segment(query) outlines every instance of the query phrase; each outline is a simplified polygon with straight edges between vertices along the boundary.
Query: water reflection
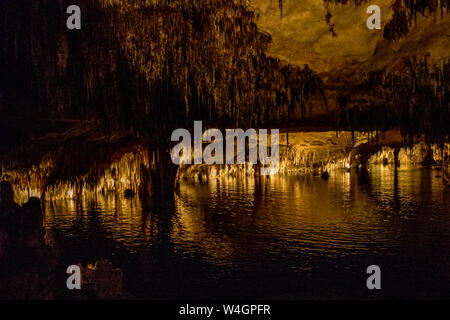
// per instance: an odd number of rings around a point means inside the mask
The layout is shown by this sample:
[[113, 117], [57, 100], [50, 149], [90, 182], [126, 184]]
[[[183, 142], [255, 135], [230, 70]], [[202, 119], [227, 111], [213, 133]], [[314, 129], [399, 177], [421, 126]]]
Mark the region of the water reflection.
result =
[[[255, 290], [253, 276], [266, 274], [267, 280], [258, 280], [259, 285], [273, 286], [275, 280], [288, 286], [295, 278], [320, 269], [322, 281], [335, 272], [334, 268], [360, 273], [367, 260], [382, 262], [392, 267], [391, 276], [400, 277], [411, 265], [425, 277], [437, 277], [437, 283], [447, 288], [450, 281], [447, 271], [450, 267], [450, 191], [433, 168], [410, 168], [406, 170], [377, 166], [364, 171], [337, 171], [327, 181], [317, 177], [292, 175], [242, 179], [226, 178], [213, 180], [206, 184], [182, 184], [173, 203], [162, 201], [153, 209], [138, 198], [129, 199], [103, 196], [79, 202], [72, 200], [48, 202], [45, 207], [47, 229], [60, 234], [59, 243], [74, 248], [73, 241], [81, 248], [93, 240], [98, 249], [85, 249], [83, 257], [108, 258], [118, 249], [128, 252], [118, 260], [124, 270], [139, 268], [149, 270], [151, 264], [151, 276], [167, 282], [173, 281], [173, 291], [166, 294], [172, 298], [180, 283], [194, 281], [197, 285], [205, 281], [205, 287], [226, 277], [250, 287], [242, 290]], [[122, 258], [136, 253], [133, 267]], [[195, 286], [184, 291], [199, 290]], [[190, 272], [182, 272], [187, 268], [191, 268]]]
[[373, 242], [373, 237], [378, 230], [383, 230], [385, 219], [375, 212], [376, 202], [365, 192], [357, 187], [357, 181], [347, 172], [336, 173], [328, 182], [319, 178], [283, 176], [242, 181], [231, 179], [218, 181], [211, 185], [199, 186], [183, 185], [176, 199], [177, 211], [174, 226], [173, 242], [183, 250], [198, 250], [199, 247], [214, 257], [227, 257], [231, 259], [245, 259], [255, 244], [271, 251], [270, 244], [276, 245], [284, 242], [313, 254], [350, 254], [370, 249]]
[[92, 232], [98, 232], [102, 234], [107, 238], [118, 242], [122, 245], [130, 247], [137, 246], [147, 242], [157, 235], [158, 231], [158, 226], [151, 214], [143, 214], [144, 208], [138, 196], [131, 199], [120, 197], [113, 194], [99, 194], [91, 199], [82, 198], [78, 199], [65, 199], [56, 201], [46, 202], [44, 206], [45, 214], [45, 224], [47, 229], [64, 233], [69, 233], [74, 236], [86, 234]]

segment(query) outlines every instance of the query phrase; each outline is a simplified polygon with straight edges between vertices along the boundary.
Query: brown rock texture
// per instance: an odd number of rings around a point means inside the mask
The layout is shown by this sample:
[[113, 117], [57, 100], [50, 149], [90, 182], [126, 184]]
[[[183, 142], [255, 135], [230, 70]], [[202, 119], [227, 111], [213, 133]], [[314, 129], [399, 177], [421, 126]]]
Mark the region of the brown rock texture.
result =
[[[362, 80], [362, 75], [370, 71], [381, 69], [387, 66], [392, 67], [399, 63], [404, 57], [416, 56], [420, 57], [429, 53], [433, 61], [449, 56], [450, 40], [450, 20], [447, 14], [441, 15], [439, 11], [435, 14], [427, 12], [423, 15], [419, 13], [409, 32], [402, 38], [397, 41], [389, 41], [383, 38], [383, 29], [393, 16], [393, 6], [396, 0], [382, 0], [361, 2], [358, 6], [351, 1], [346, 4], [333, 4], [326, 5], [324, 0], [307, 0], [303, 1], [289, 0], [283, 0], [283, 17], [280, 18], [279, 7], [277, 1], [257, 0], [251, 0], [251, 4], [259, 14], [257, 24], [261, 29], [268, 32], [273, 39], [268, 53], [296, 65], [307, 64], [321, 75], [326, 83], [330, 85], [342, 85]], [[369, 16], [366, 12], [368, 5], [378, 5], [381, 10], [381, 30], [369, 30], [366, 26], [366, 21]], [[328, 10], [332, 14], [331, 20], [336, 36], [331, 33], [325, 19]]]

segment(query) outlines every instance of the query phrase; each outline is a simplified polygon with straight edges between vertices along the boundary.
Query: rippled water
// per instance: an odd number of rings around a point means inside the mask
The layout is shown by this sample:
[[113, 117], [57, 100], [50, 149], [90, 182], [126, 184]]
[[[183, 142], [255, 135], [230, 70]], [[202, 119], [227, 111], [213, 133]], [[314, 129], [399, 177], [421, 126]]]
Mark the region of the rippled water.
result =
[[[125, 286], [131, 297], [144, 298], [402, 298], [450, 298], [450, 188], [444, 184], [439, 171], [431, 168], [411, 168], [395, 172], [392, 167], [376, 166], [366, 171], [334, 172], [328, 181], [315, 177], [285, 176], [245, 180], [225, 179], [201, 185], [182, 185], [173, 202], [165, 200], [151, 206], [138, 198], [130, 199], [105, 197], [79, 202], [72, 200], [45, 203], [46, 225], [49, 236], [58, 247], [64, 263], [71, 264], [76, 262], [91, 263], [100, 259], [108, 259], [124, 270]], [[374, 292], [366, 289], [366, 267], [373, 264], [379, 265], [382, 272], [382, 290]]]

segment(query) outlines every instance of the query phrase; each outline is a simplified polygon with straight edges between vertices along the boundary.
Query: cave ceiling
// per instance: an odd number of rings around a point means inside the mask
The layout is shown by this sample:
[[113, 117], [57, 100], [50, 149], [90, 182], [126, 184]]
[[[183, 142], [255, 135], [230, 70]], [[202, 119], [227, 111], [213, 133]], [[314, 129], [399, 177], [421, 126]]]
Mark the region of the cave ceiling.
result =
[[[363, 2], [359, 5], [355, 5], [351, 0], [346, 4], [333, 3], [325, 4], [324, 0], [283, 0], [281, 17], [279, 1], [257, 0], [249, 1], [258, 14], [257, 23], [260, 29], [270, 34], [272, 38], [269, 55], [285, 60], [292, 64], [299, 65], [307, 64], [314, 70], [319, 73], [326, 84], [330, 87], [348, 86], [360, 82], [367, 72], [382, 69], [391, 70], [396, 68], [404, 57], [421, 57], [428, 55], [430, 60], [434, 62], [449, 56], [450, 28], [450, 21], [447, 14], [442, 15], [439, 11], [435, 14], [425, 11], [425, 15], [418, 13], [416, 19], [412, 21], [409, 32], [404, 36], [394, 41], [385, 40], [383, 36], [383, 29], [394, 13], [393, 7], [395, 0], [382, 0]], [[366, 21], [369, 16], [366, 12], [367, 7], [373, 4], [378, 5], [381, 10], [381, 30], [369, 30], [366, 26]], [[327, 25], [326, 16], [329, 11], [331, 15], [330, 21]], [[329, 24], [333, 25], [335, 36], [330, 31]]]

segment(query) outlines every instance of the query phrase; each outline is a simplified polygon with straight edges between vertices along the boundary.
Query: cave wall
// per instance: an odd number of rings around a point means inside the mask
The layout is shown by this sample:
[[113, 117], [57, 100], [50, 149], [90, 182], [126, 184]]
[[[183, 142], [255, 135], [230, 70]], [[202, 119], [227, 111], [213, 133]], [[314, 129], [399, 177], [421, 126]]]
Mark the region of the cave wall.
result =
[[[271, 34], [273, 41], [267, 53], [297, 65], [309, 64], [324, 80], [330, 111], [336, 114], [335, 124], [338, 128], [351, 130], [376, 128], [383, 130], [396, 127], [401, 128], [403, 133], [409, 136], [410, 142], [424, 134], [431, 140], [447, 141], [448, 133], [445, 123], [449, 122], [448, 87], [448, 64], [450, 57], [450, 22], [448, 11], [450, 4], [449, 0], [428, 1], [381, 0], [375, 2], [343, 0], [312, 0], [304, 1], [282, 0], [282, 17], [280, 13], [280, 4], [274, 1], [254, 0], [250, 2], [259, 14], [257, 24], [263, 30]], [[381, 9], [381, 30], [369, 30], [366, 26], [366, 21], [369, 16], [366, 12], [367, 6], [377, 4]], [[313, 99], [313, 110], [320, 113], [319, 102]]]
[[[163, 181], [166, 173], [172, 174], [167, 145], [171, 131], [201, 118], [207, 126], [255, 127], [268, 126], [303, 130], [295, 121], [304, 120], [302, 125], [311, 123], [315, 116], [323, 116], [328, 129], [355, 131], [384, 131], [399, 127], [407, 144], [412, 145], [424, 136], [427, 144], [435, 142], [442, 146], [448, 139], [449, 130], [448, 40], [449, 20], [446, 12], [441, 15], [419, 13], [407, 33], [396, 39], [386, 39], [382, 31], [370, 31], [365, 28], [365, 4], [312, 0], [298, 2], [283, 0], [283, 12], [280, 16], [280, 2], [256, 0], [187, 1], [84, 0], [79, 2], [83, 15], [82, 31], [70, 31], [65, 28], [66, 8], [71, 2], [47, 0], [38, 2], [19, 1], [3, 1], [0, 5], [0, 22], [2, 29], [0, 55], [0, 96], [1, 110], [0, 135], [4, 131], [2, 127], [15, 117], [44, 118], [51, 121], [68, 119], [88, 121], [101, 129], [96, 138], [108, 140], [111, 134], [121, 134], [122, 130], [137, 136], [145, 135], [150, 153], [159, 152], [165, 159], [155, 179]], [[392, 0], [379, 1], [384, 17], [393, 15]], [[20, 121], [27, 132], [33, 122]], [[53, 126], [41, 134], [54, 135]], [[83, 175], [87, 172], [79, 172], [70, 176]], [[383, 18], [384, 27], [390, 20]], [[332, 12], [327, 22], [326, 12]]]
[[[321, 75], [324, 81], [331, 86], [344, 86], [361, 81], [365, 73], [383, 68], [387, 66], [394, 66], [405, 57], [430, 55], [430, 59], [434, 61], [449, 56], [449, 42], [448, 33], [450, 29], [450, 21], [448, 17], [449, 1], [429, 1], [411, 2], [405, 1], [405, 3], [417, 3], [417, 11], [406, 11], [409, 31], [401, 37], [392, 41], [385, 39], [384, 28], [392, 20], [394, 13], [394, 6], [399, 0], [355, 1], [309, 0], [305, 1], [283, 0], [283, 16], [280, 18], [280, 9], [277, 1], [252, 0], [251, 4], [258, 13], [257, 25], [272, 36], [272, 42], [268, 51], [269, 55], [283, 59], [293, 64], [300, 65], [307, 64]], [[381, 10], [381, 30], [369, 30], [366, 26], [366, 21], [369, 16], [366, 12], [367, 7], [373, 4], [378, 5]], [[438, 8], [432, 12], [424, 7], [422, 15], [420, 6], [431, 5]], [[329, 29], [329, 23], [333, 25], [334, 35]], [[326, 17], [328, 11], [331, 16], [328, 24]], [[441, 11], [440, 5], [444, 6]]]

